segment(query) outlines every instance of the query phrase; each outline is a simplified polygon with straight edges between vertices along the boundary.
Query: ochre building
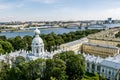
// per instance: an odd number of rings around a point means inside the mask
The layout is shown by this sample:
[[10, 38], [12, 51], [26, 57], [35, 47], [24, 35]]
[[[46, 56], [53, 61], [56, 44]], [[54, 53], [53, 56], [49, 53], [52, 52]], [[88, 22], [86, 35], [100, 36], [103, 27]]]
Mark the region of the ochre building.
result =
[[105, 58], [105, 57], [114, 56], [117, 54], [119, 54], [119, 48], [117, 47], [111, 46], [101, 45], [88, 43], [84, 43], [82, 46], [83, 50], [84, 53], [93, 54], [96, 56], [99, 56]]

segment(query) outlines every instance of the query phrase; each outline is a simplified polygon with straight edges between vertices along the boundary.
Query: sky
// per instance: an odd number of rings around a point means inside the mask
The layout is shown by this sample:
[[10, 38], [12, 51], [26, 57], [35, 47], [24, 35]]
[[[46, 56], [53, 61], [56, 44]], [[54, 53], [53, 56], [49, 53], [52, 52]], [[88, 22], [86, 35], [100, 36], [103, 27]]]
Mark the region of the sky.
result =
[[108, 18], [109, 17], [113, 18], [115, 20], [119, 20], [120, 18], [120, 0], [0, 0], [0, 22], [11, 21], [53, 21], [76, 20], [104, 20]]

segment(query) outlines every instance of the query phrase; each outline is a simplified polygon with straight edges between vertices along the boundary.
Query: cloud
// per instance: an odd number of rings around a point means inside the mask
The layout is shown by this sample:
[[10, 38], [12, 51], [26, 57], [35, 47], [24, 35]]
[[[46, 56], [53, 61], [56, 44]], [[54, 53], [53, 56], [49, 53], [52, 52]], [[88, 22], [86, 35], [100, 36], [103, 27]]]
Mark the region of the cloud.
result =
[[29, 1], [38, 2], [48, 4], [56, 3], [58, 0], [27, 0]]
[[0, 5], [0, 10], [2, 11], [11, 9], [20, 8], [24, 6], [24, 4], [22, 3], [13, 4], [7, 3], [8, 4], [3, 3], [1, 4]]
[[14, 6], [17, 8], [21, 8], [26, 4], [22, 3], [19, 3], [21, 4], [15, 4]]
[[115, 9], [110, 9], [109, 8], [108, 13], [115, 14], [120, 14], [120, 8], [113, 8]]
[[0, 4], [0, 10], [4, 10], [9, 8], [9, 6], [5, 4]]

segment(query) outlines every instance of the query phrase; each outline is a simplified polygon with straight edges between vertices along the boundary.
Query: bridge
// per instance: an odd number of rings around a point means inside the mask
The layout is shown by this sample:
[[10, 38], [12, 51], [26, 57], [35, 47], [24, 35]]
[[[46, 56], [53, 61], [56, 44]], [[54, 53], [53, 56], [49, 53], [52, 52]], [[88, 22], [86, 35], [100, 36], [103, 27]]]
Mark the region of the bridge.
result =
[[90, 24], [90, 22], [63, 22], [59, 24], [59, 26], [67, 28], [75, 28], [88, 27]]

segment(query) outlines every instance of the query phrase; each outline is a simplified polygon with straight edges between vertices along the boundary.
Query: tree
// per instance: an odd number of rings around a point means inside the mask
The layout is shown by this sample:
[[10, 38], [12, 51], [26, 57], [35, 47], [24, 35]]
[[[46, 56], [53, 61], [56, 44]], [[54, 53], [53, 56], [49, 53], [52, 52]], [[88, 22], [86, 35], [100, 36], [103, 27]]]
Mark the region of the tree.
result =
[[13, 38], [9, 38], [7, 41], [11, 43], [13, 48], [14, 50], [15, 48], [15, 39]]
[[47, 43], [47, 47], [48, 51], [52, 51], [53, 49], [52, 45], [53, 46], [55, 46], [55, 41], [54, 36], [53, 36], [49, 34], [48, 34], [46, 38]]
[[0, 45], [0, 53], [5, 53], [5, 52], [1, 44]]
[[[0, 41], [1, 47], [1, 51], [4, 52], [3, 54], [7, 53], [5, 52], [10, 53], [12, 50], [13, 52], [13, 48], [11, 44], [12, 43], [10, 43], [7, 41]], [[2, 51], [2, 49], [3, 49], [3, 50]]]
[[23, 37], [23, 42], [24, 40], [25, 45], [24, 45], [26, 50], [31, 50], [32, 37], [27, 35]]
[[9, 73], [8, 80], [21, 80], [21, 70], [17, 67], [12, 67], [9, 71]]
[[65, 70], [66, 69], [65, 62], [60, 59], [47, 59], [46, 64], [47, 64], [45, 70], [44, 75], [45, 73], [45, 75], [44, 79], [47, 80], [51, 80], [51, 77], [55, 79], [56, 80], [67, 80], [67, 76]]
[[20, 63], [25, 62], [25, 58], [23, 56], [20, 56], [16, 57], [16, 58], [14, 62], [17, 67]]
[[116, 38], [120, 38], [120, 31], [116, 34], [115, 35]]
[[9, 80], [9, 74], [10, 66], [9, 68], [10, 65], [9, 64], [4, 62], [5, 61], [0, 61], [1, 64], [0, 67], [1, 65], [0, 70], [0, 80]]
[[64, 43], [64, 41], [61, 36], [56, 36], [55, 40], [56, 44], [56, 45], [60, 45]]
[[14, 44], [13, 45], [15, 50], [26, 49], [26, 44], [20, 36], [16, 36], [14, 40]]
[[60, 54], [57, 54], [53, 57], [56, 59], [63, 59], [61, 60], [65, 61], [66, 65], [66, 73], [68, 76], [68, 80], [71, 80], [82, 79], [83, 76], [85, 72], [85, 68], [84, 59], [82, 55], [75, 55], [74, 52], [70, 51], [68, 52], [64, 52]]
[[3, 41], [7, 40], [6, 36], [0, 36], [0, 40], [4, 40]]
[[120, 44], [117, 44], [117, 47], [120, 47]]

